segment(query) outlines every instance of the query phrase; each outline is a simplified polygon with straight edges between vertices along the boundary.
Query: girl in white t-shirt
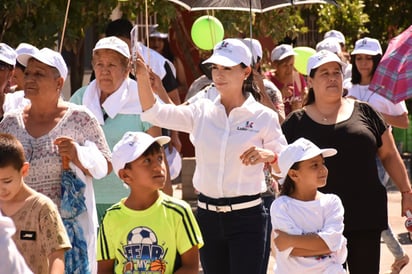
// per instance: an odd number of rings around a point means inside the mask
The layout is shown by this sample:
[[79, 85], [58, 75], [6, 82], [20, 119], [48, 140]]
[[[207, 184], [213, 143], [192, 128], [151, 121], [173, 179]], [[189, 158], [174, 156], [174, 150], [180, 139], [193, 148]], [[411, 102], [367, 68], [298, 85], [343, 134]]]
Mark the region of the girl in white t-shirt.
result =
[[272, 203], [270, 212], [273, 229], [275, 256], [275, 265], [274, 270], [275, 274], [292, 273], [321, 273], [334, 274], [347, 273], [343, 267], [347, 254], [346, 239], [343, 235], [344, 225], [343, 221], [344, 209], [340, 198], [334, 194], [326, 194], [319, 192], [318, 188], [323, 187], [327, 181], [328, 170], [324, 164], [324, 157], [330, 157], [338, 152], [334, 149], [321, 149], [307, 139], [301, 138], [289, 145], [280, 153], [278, 161], [280, 172], [275, 175], [279, 177], [280, 191], [280, 196]]

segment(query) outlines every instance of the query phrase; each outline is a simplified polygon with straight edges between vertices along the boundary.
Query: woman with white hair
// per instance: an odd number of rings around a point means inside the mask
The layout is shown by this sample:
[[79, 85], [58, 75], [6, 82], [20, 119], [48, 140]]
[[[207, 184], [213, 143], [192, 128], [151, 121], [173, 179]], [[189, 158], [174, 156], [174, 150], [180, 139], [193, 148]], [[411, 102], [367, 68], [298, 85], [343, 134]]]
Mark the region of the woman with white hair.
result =
[[[65, 254], [66, 261], [65, 265], [66, 273], [74, 273], [75, 269], [81, 273], [97, 273], [96, 252], [97, 230], [98, 225], [91, 177], [100, 178], [105, 176], [112, 170], [110, 160], [111, 154], [103, 132], [94, 115], [84, 107], [64, 101], [61, 96], [61, 91], [68, 72], [66, 64], [60, 53], [48, 48], [44, 48], [32, 54], [22, 54], [18, 56], [18, 61], [25, 66], [24, 93], [31, 103], [22, 109], [7, 113], [0, 125], [0, 131], [14, 135], [22, 144], [25, 150], [25, 154], [31, 166], [30, 173], [25, 180], [28, 185], [37, 191], [51, 198], [58, 207], [71, 240], [72, 249]], [[84, 200], [84, 211], [78, 216], [65, 219], [63, 212], [75, 211], [75, 204], [71, 207], [63, 203], [64, 197], [62, 191], [62, 158], [69, 160], [70, 167], [85, 184], [82, 191], [77, 192], [79, 200]], [[68, 257], [75, 259], [69, 262]]]

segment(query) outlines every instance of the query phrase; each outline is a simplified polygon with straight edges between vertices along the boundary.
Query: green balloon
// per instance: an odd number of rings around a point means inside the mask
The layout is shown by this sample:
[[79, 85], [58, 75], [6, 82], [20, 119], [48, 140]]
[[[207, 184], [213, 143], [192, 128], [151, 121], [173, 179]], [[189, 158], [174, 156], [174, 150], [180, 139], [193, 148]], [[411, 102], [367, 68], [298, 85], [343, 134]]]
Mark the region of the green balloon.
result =
[[296, 54], [295, 59], [294, 66], [297, 71], [302, 74], [305, 75], [307, 74], [307, 67], [308, 61], [311, 56], [316, 53], [316, 50], [312, 48], [308, 47], [295, 47], [293, 49], [297, 55]]
[[191, 36], [194, 43], [198, 48], [205, 50], [212, 50], [217, 43], [223, 40], [224, 36], [224, 29], [222, 23], [215, 17], [207, 15], [198, 18], [193, 24], [191, 30]]

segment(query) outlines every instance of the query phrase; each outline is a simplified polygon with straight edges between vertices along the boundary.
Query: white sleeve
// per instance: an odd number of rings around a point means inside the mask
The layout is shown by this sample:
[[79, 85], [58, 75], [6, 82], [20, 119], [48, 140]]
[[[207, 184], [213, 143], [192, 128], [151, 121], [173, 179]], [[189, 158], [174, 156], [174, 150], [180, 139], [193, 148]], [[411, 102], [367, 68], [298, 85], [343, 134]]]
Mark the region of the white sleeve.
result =
[[322, 229], [318, 234], [325, 242], [328, 246], [330, 250], [334, 252], [339, 251], [346, 242], [344, 235], [343, 237], [344, 223], [344, 209], [340, 198], [336, 195], [331, 194], [327, 194], [326, 197], [328, 197], [327, 205], [325, 207], [325, 215], [324, 217], [325, 223]]
[[10, 218], [6, 217], [0, 215], [0, 260], [1, 272], [4, 273], [32, 274], [33, 273], [29, 268], [26, 263], [23, 257], [17, 249], [14, 242], [11, 238], [15, 231], [15, 227], [13, 222]]

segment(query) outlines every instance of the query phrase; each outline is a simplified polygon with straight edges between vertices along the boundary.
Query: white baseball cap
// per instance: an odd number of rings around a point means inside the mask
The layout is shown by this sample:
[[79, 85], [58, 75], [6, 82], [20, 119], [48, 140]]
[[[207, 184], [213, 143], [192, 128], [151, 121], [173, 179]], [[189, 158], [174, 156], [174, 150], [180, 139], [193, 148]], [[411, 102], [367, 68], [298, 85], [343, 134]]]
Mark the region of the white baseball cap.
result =
[[345, 44], [345, 37], [342, 32], [335, 30], [331, 30], [327, 32], [324, 35], [324, 39], [326, 38], [333, 37], [338, 39], [339, 43]]
[[203, 61], [203, 64], [207, 63], [211, 63], [227, 67], [232, 67], [242, 63], [247, 66], [251, 66], [252, 56], [249, 48], [239, 39], [229, 38], [222, 41], [215, 45], [212, 56], [207, 59], [208, 60]]
[[324, 50], [328, 50], [336, 54], [340, 54], [342, 50], [341, 51], [341, 46], [339, 43], [338, 39], [334, 37], [328, 37], [321, 41], [316, 45], [316, 51]]
[[55, 68], [59, 71], [60, 76], [64, 78], [64, 80], [65, 80], [67, 76], [68, 70], [67, 66], [61, 54], [58, 52], [48, 48], [43, 48], [40, 50], [36, 51], [32, 53], [28, 53], [20, 54], [17, 57], [17, 61], [24, 66], [27, 67], [27, 66], [29, 59], [33, 58], [45, 64]]
[[283, 59], [287, 57], [297, 55], [292, 46], [287, 44], [281, 44], [273, 49], [271, 53], [271, 61], [278, 61]]
[[372, 55], [372, 56], [380, 54], [382, 55], [382, 49], [380, 44], [378, 40], [373, 38], [366, 37], [356, 41], [354, 50], [351, 53], [351, 55], [361, 54]]
[[245, 38], [241, 41], [243, 41], [251, 51], [252, 52], [253, 60], [254, 63], [257, 63], [258, 59], [258, 58], [262, 59], [263, 53], [262, 46], [259, 40], [251, 38]]
[[110, 37], [105, 37], [100, 39], [96, 44], [93, 50], [93, 52], [94, 52], [101, 49], [108, 49], [113, 50], [119, 53], [127, 58], [130, 58], [130, 52], [129, 47], [126, 42], [115, 36], [108, 36]]
[[159, 143], [162, 146], [170, 141], [170, 137], [166, 136], [153, 137], [147, 133], [141, 132], [129, 132], [131, 131], [125, 133], [119, 142], [113, 147], [112, 158], [112, 162], [113, 170], [118, 177], [119, 170], [124, 168], [126, 164], [131, 162], [135, 160], [141, 156], [147, 149], [151, 145], [155, 142]]
[[318, 68], [319, 67], [324, 64], [331, 62], [335, 62], [339, 63], [342, 67], [343, 68], [347, 65], [343, 62], [341, 60], [336, 54], [328, 50], [320, 50], [310, 57], [308, 61], [307, 68], [307, 75], [309, 76], [312, 69]]
[[280, 152], [278, 160], [278, 165], [281, 173], [275, 173], [276, 177], [281, 177], [278, 184], [283, 184], [284, 180], [287, 175], [289, 170], [295, 163], [313, 158], [321, 154], [324, 158], [333, 156], [337, 154], [337, 150], [332, 148], [321, 149], [312, 142], [307, 139], [303, 138], [299, 138], [284, 149]]
[[8, 64], [15, 67], [17, 54], [16, 54], [15, 50], [8, 45], [4, 43], [0, 43], [0, 61], [1, 61]]

